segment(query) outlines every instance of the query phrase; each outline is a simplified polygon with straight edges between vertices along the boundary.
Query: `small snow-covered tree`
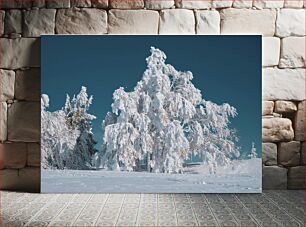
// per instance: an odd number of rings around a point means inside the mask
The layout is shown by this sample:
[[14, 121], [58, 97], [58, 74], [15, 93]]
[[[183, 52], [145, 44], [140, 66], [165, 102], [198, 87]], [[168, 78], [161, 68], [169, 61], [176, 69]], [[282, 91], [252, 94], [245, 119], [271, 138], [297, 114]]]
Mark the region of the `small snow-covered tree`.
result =
[[67, 95], [65, 105], [63, 109], [65, 113], [66, 117], [66, 123], [71, 130], [77, 130], [81, 133], [77, 139], [77, 142], [73, 152], [74, 158], [67, 160], [66, 164], [67, 168], [74, 169], [85, 169], [90, 167], [91, 163], [92, 155], [96, 153], [97, 149], [95, 148], [96, 142], [93, 137], [92, 128], [92, 121], [97, 117], [88, 113], [89, 108], [92, 103], [93, 96], [88, 97], [87, 91], [86, 87], [82, 86], [81, 90], [77, 96], [74, 95], [71, 101], [69, 95]]
[[250, 153], [248, 156], [250, 158], [257, 158], [257, 151], [255, 145], [254, 141], [253, 143], [252, 141], [252, 145]]
[[166, 54], [159, 49], [151, 47], [151, 55], [146, 60], [147, 66], [142, 79], [137, 84], [133, 91], [127, 93], [122, 87], [116, 90], [113, 94], [112, 112], [108, 112], [102, 124], [103, 134], [103, 144], [100, 156], [100, 164], [112, 170], [124, 170], [131, 171], [141, 169], [140, 163], [145, 162], [147, 170], [151, 172], [176, 173], [182, 172], [184, 162], [192, 153], [201, 156], [203, 161], [211, 166], [211, 172], [215, 172], [216, 166], [228, 164], [231, 159], [239, 156], [239, 148], [234, 144], [237, 140], [234, 130], [229, 128], [230, 118], [237, 115], [236, 109], [227, 103], [219, 105], [203, 99], [200, 91], [192, 84], [193, 74], [189, 71], [185, 72], [177, 71], [172, 65], [166, 64]]
[[61, 110], [53, 112], [46, 111], [49, 106], [49, 98], [47, 95], [43, 94], [41, 98], [41, 136], [42, 164], [42, 168], [47, 169], [63, 169], [67, 167], [67, 160], [71, 159], [73, 155], [73, 151], [76, 145], [76, 141], [80, 134], [78, 129], [70, 129], [66, 123], [66, 116], [65, 112]]
[[80, 93], [71, 100], [67, 94], [65, 106], [60, 110], [53, 112], [46, 111], [49, 105], [49, 99], [47, 95], [42, 95], [41, 102], [42, 107], [41, 108], [42, 154], [42, 158], [43, 168], [70, 169], [88, 169], [91, 165], [92, 155], [98, 151], [94, 147], [96, 143], [93, 137], [92, 130], [92, 121], [96, 117], [88, 113], [89, 108], [92, 103], [92, 96], [88, 98], [86, 87], [82, 87]]

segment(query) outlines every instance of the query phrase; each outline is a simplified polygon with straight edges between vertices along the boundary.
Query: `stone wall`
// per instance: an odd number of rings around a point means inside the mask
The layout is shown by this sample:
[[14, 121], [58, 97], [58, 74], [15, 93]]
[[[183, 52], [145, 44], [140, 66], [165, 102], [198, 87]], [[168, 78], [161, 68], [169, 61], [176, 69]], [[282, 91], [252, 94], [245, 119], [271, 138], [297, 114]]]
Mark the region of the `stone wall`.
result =
[[1, 189], [39, 191], [40, 181], [40, 105], [39, 101], [40, 91], [40, 46], [39, 35], [44, 34], [259, 34], [263, 35], [263, 180], [264, 188], [271, 189], [303, 189], [304, 168], [305, 162], [303, 153], [305, 145], [304, 127], [305, 85], [305, 2], [298, 0], [147, 0], [0, 0], [0, 46], [1, 50], [0, 73], [1, 90], [0, 97], [0, 163]]

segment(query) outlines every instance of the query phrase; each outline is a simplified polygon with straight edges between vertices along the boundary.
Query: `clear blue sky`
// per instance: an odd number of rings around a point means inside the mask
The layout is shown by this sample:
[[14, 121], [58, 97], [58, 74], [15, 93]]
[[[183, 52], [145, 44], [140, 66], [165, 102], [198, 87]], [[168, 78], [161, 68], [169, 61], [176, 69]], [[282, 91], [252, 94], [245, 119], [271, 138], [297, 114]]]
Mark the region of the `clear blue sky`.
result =
[[194, 76], [193, 82], [197, 88], [201, 90], [204, 99], [212, 101], [219, 104], [227, 102], [237, 108], [239, 115], [232, 121], [231, 126], [237, 129], [240, 140], [239, 144], [243, 151], [249, 151], [253, 140], [261, 157], [261, 36], [108, 36], [104, 36], [43, 36], [41, 40], [42, 80], [42, 93], [48, 94], [50, 98], [50, 111], [61, 109], [65, 101], [66, 93], [72, 95], [78, 93], [82, 85], [87, 86], [89, 94], [95, 96], [90, 112], [98, 117], [93, 123], [93, 130], [97, 141], [101, 144], [102, 139], [101, 124], [107, 111], [111, 111], [112, 93], [121, 86], [125, 87], [126, 91], [131, 91], [141, 78], [146, 67], [145, 58], [150, 54], [149, 49], [154, 46], [164, 51], [167, 56], [167, 63], [171, 64], [177, 69], [183, 71], [192, 71]]

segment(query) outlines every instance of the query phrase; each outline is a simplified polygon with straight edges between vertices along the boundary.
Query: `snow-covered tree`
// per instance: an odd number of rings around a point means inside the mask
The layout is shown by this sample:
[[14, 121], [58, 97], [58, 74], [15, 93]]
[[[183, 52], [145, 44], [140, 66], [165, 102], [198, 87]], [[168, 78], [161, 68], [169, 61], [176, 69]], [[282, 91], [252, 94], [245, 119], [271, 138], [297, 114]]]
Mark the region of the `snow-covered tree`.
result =
[[89, 108], [92, 103], [92, 96], [88, 98], [86, 87], [82, 87], [80, 93], [71, 100], [67, 94], [65, 106], [60, 110], [53, 112], [48, 112], [46, 109], [48, 106], [49, 99], [47, 95], [42, 95], [42, 135], [43, 161], [46, 167], [61, 169], [67, 168], [68, 169], [88, 169], [91, 165], [92, 155], [98, 151], [94, 147], [96, 143], [93, 138], [92, 129], [92, 121], [96, 117], [88, 113]]
[[73, 151], [76, 145], [76, 141], [80, 134], [79, 130], [75, 129], [70, 129], [66, 123], [67, 121], [65, 112], [61, 110], [53, 112], [46, 111], [49, 106], [49, 97], [43, 93], [41, 100], [41, 141], [42, 159], [41, 163], [43, 168], [48, 169], [62, 169], [66, 168], [66, 164], [67, 160], [72, 159]]
[[227, 165], [231, 159], [239, 156], [239, 148], [234, 144], [237, 140], [234, 130], [229, 128], [230, 118], [237, 115], [236, 109], [227, 103], [220, 105], [202, 99], [201, 91], [192, 84], [193, 75], [190, 71], [184, 72], [178, 71], [171, 65], [165, 63], [166, 57], [164, 52], [152, 46], [151, 55], [146, 60], [147, 66], [142, 79], [137, 84], [133, 91], [127, 92], [122, 87], [116, 90], [113, 94], [112, 112], [108, 112], [102, 124], [103, 134], [103, 143], [102, 150], [95, 160], [99, 160], [98, 164], [113, 170], [124, 170], [131, 171], [141, 169], [141, 163], [146, 163], [146, 169], [151, 172], [176, 173], [182, 172], [184, 161], [193, 154], [199, 155], [205, 163], [210, 165], [213, 173], [218, 165]]
[[73, 152], [75, 157], [74, 159], [67, 160], [67, 167], [74, 169], [85, 169], [90, 167], [91, 163], [92, 155], [96, 153], [97, 149], [95, 148], [96, 142], [93, 137], [92, 128], [92, 121], [97, 117], [88, 113], [89, 108], [92, 103], [93, 96], [88, 97], [87, 91], [86, 87], [82, 86], [81, 90], [77, 96], [73, 96], [73, 98], [71, 101], [69, 95], [67, 95], [65, 105], [63, 109], [66, 115], [66, 122], [69, 128], [74, 130], [75, 129], [79, 130], [80, 134], [77, 140], [77, 143]]
[[253, 143], [252, 141], [252, 145], [250, 153], [248, 156], [250, 158], [257, 158], [257, 151], [255, 145], [254, 141]]

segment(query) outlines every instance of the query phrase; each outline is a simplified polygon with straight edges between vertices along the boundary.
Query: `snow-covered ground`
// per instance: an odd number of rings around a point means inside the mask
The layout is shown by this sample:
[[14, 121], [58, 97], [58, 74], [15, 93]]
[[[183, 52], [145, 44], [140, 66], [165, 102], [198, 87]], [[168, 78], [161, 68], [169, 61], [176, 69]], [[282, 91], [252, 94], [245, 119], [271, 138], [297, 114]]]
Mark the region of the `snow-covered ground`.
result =
[[224, 168], [219, 168], [217, 174], [209, 174], [207, 167], [198, 165], [185, 168], [185, 174], [170, 174], [158, 173], [136, 172], [93, 171], [77, 170], [42, 170], [41, 191], [45, 193], [57, 192], [58, 193], [68, 192], [109, 193], [261, 193], [262, 190], [261, 159], [254, 159], [235, 161], [232, 166]]

